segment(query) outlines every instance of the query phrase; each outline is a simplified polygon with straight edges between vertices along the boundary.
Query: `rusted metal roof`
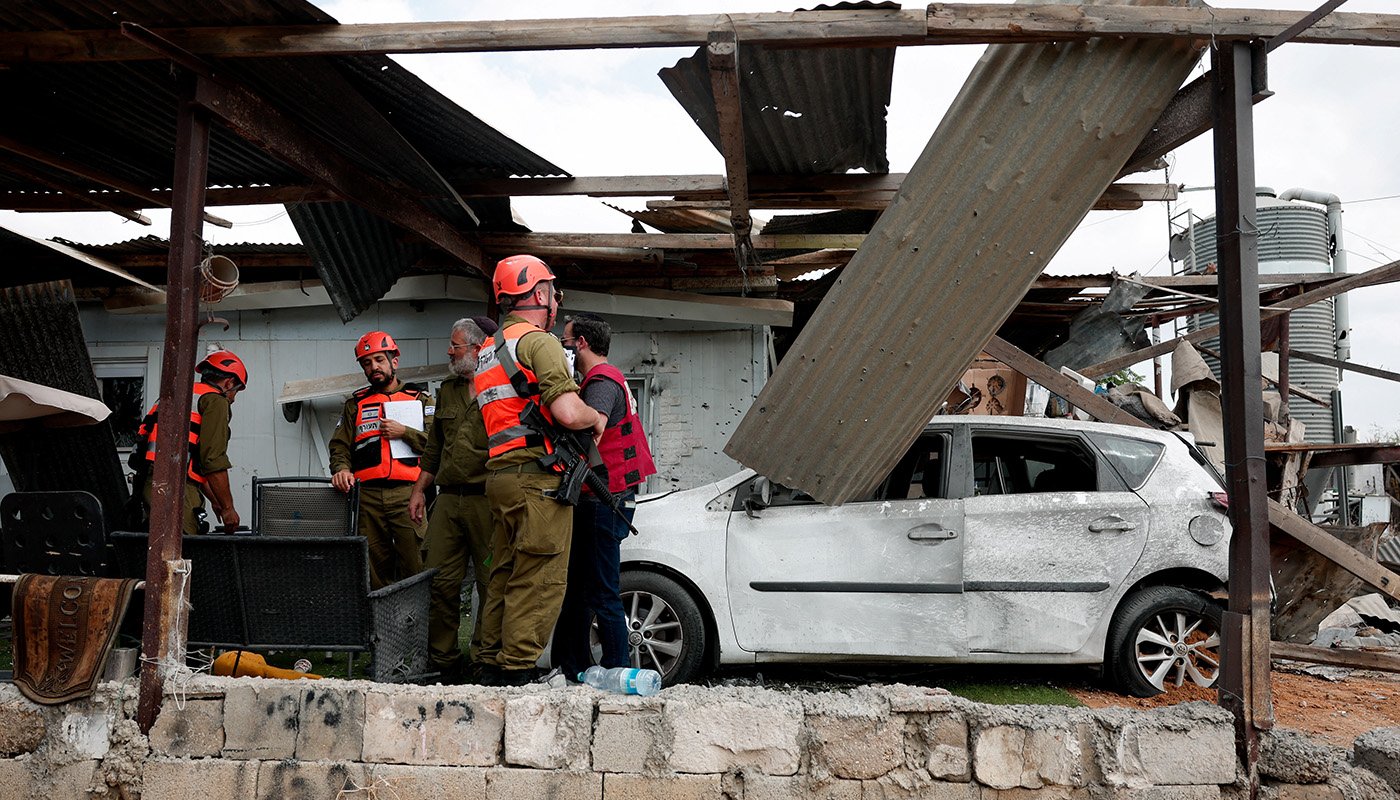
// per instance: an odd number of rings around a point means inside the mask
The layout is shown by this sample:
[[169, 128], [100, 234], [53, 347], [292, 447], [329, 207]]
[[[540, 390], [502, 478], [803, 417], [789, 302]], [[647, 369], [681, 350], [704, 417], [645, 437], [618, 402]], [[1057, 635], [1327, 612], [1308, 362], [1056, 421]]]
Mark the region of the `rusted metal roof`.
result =
[[1115, 176], [1187, 75], [1199, 53], [1189, 41], [1098, 41], [988, 47], [889, 207], [827, 295], [733, 435], [725, 453], [782, 483], [799, 488], [828, 503], [839, 503], [875, 487], [909, 446], [956, 381]]
[[[70, 283], [62, 281], [0, 289], [0, 373], [100, 400], [96, 381]], [[30, 428], [0, 435], [0, 453], [17, 491], [85, 490], [94, 494], [101, 502], [110, 528], [121, 515], [128, 491], [118, 455], [110, 419], [95, 425], [71, 428]]]
[[[823, 174], [862, 168], [872, 173], [889, 172], [886, 150], [886, 109], [890, 103], [895, 48], [770, 49], [741, 43], [739, 53], [740, 89], [748, 171], [757, 174]], [[720, 150], [718, 122], [704, 47], [694, 54], [659, 72], [659, 77], [715, 147]], [[819, 6], [817, 11], [869, 8], [870, 4]], [[893, 4], [882, 4], [878, 7], [899, 7]]]
[[[566, 172], [471, 115], [388, 57], [371, 55], [243, 60], [220, 64], [221, 71], [250, 87], [366, 171], [418, 195], [449, 223], [461, 228], [514, 229], [508, 201], [474, 202], [469, 213], [454, 201], [446, 179], [479, 176], [564, 176]], [[0, 120], [0, 134], [146, 188], [169, 189], [172, 179], [171, 155], [175, 150], [175, 78], [168, 64], [157, 62], [77, 64], [15, 63], [0, 71], [0, 96], [10, 108], [24, 110]], [[218, 3], [185, 3], [162, 0], [50, 0], [44, 3], [0, 4], [0, 31], [106, 29], [125, 21], [156, 28], [181, 27], [334, 23], [333, 19], [305, 0], [234, 0]], [[217, 124], [211, 130], [209, 186], [300, 186], [308, 181], [274, 157]], [[391, 286], [407, 256], [399, 252], [394, 259], [372, 263], [366, 258], [348, 274], [344, 258], [334, 262], [322, 276], [340, 311], [365, 307], [364, 286]], [[53, 180], [85, 193], [107, 187], [18, 157], [0, 154], [0, 192], [51, 192]], [[330, 252], [324, 244], [345, 231], [343, 211], [333, 209], [301, 215], [303, 235], [317, 241], [313, 254]], [[4, 169], [9, 157], [48, 180], [43, 183]], [[328, 230], [309, 232], [312, 225], [329, 224]]]

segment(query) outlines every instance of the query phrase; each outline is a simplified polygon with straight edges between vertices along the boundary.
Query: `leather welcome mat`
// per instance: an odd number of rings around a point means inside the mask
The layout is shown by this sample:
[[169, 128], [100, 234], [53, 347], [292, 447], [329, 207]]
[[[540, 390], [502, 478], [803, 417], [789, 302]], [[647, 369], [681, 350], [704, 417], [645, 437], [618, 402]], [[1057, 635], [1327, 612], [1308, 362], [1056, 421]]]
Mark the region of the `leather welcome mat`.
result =
[[59, 704], [90, 695], [99, 679], [137, 580], [24, 574], [16, 582], [13, 600], [14, 642], [14, 682], [24, 696], [37, 703], [48, 705]]

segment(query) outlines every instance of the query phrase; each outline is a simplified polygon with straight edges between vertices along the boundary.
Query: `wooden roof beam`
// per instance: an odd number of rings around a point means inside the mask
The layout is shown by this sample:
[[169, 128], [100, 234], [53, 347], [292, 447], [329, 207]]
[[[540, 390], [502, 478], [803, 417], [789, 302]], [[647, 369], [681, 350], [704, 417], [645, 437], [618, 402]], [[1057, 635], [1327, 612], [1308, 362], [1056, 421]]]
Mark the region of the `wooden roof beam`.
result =
[[15, 158], [0, 156], [0, 171], [7, 172], [48, 188], [70, 198], [87, 209], [108, 211], [131, 221], [148, 226], [152, 224], [150, 219], [134, 209], [110, 202], [109, 198], [91, 193], [80, 187], [41, 174], [29, 168]]
[[485, 274], [480, 247], [445, 220], [377, 177], [367, 173], [264, 100], [245, 89], [223, 85], [209, 78], [200, 77], [194, 101], [207, 109], [236, 133], [285, 161], [299, 171], [375, 214], [421, 237], [459, 260]]
[[[169, 191], [162, 197], [133, 183], [111, 175], [68, 158], [47, 152], [42, 149], [25, 144], [0, 134], [0, 148], [33, 161], [100, 184], [131, 196], [153, 207], [169, 208], [171, 204]], [[225, 228], [233, 228], [233, 223], [205, 211], [204, 219], [212, 224]]]
[[[734, 248], [734, 235], [726, 233], [672, 234], [628, 233], [543, 233], [483, 233], [480, 238], [482, 245], [492, 251], [510, 250], [520, 252], [533, 252], [540, 247], [567, 248], [654, 248], [682, 250], [726, 250]], [[772, 235], [758, 234], [751, 237], [755, 250], [790, 249], [856, 249], [865, 238], [865, 234], [788, 234]]]
[[736, 261], [742, 268], [748, 261], [745, 254], [751, 252], [750, 236], [753, 226], [749, 203], [748, 169], [745, 146], [739, 66], [739, 41], [733, 30], [712, 31], [707, 39], [706, 56], [719, 132], [719, 147], [725, 163], [724, 189], [729, 205], [729, 218], [735, 235]]
[[[1272, 39], [1303, 17], [1303, 12], [1205, 7], [962, 3], [933, 3], [926, 9], [880, 9], [528, 20], [334, 25], [254, 26], [156, 29], [158, 35], [191, 53], [222, 58], [398, 53], [482, 52], [694, 46], [703, 44], [719, 23], [750, 44], [792, 47], [838, 47], [1062, 41], [1102, 36], [1231, 40]], [[15, 32], [0, 34], [0, 63], [152, 60], [160, 57], [112, 30]], [[1400, 46], [1400, 15], [1334, 12], [1300, 33], [1292, 41], [1317, 43]]]

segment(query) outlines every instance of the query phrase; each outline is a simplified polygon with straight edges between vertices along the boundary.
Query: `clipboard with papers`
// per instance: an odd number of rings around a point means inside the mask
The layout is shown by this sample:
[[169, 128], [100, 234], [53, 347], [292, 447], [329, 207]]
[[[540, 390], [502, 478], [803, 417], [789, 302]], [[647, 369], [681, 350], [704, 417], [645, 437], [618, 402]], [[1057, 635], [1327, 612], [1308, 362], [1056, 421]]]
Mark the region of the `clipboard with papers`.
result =
[[[422, 403], [417, 400], [402, 400], [383, 403], [383, 418], [396, 421], [408, 427], [421, 432], [424, 428], [424, 411]], [[390, 443], [390, 457], [398, 459], [416, 458], [419, 454], [415, 452], [404, 439], [392, 439]]]

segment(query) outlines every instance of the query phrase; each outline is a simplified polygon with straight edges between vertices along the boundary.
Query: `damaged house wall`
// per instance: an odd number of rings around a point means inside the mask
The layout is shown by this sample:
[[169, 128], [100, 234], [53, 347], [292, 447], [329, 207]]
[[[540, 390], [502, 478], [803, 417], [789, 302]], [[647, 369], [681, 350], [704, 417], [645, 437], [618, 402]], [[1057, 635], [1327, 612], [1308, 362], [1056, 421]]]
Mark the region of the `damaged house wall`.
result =
[[[233, 410], [231, 488], [239, 504], [250, 502], [252, 477], [327, 475], [327, 446], [345, 397], [331, 396], [305, 402], [298, 421], [288, 423], [276, 401], [286, 382], [358, 372], [352, 353], [354, 343], [365, 331], [383, 329], [394, 335], [401, 348], [400, 367], [445, 364], [451, 324], [460, 317], [487, 313], [484, 305], [464, 302], [416, 301], [377, 303], [350, 325], [342, 325], [334, 309], [328, 306], [222, 312], [230, 324], [228, 332], [216, 324], [202, 328], [199, 354], [216, 344], [237, 352], [250, 367], [250, 387], [239, 395]], [[647, 491], [690, 488], [738, 470], [739, 466], [722, 453], [724, 442], [766, 377], [766, 327], [604, 314], [615, 329], [610, 360], [632, 379], [660, 472], [648, 481]], [[92, 303], [81, 308], [88, 349], [98, 372], [122, 372], [145, 381], [142, 414], [157, 397], [164, 326], [158, 315], [115, 315]]]

